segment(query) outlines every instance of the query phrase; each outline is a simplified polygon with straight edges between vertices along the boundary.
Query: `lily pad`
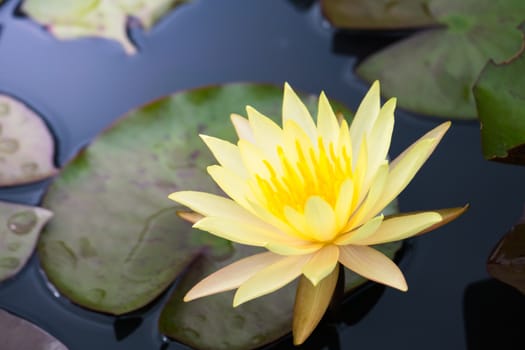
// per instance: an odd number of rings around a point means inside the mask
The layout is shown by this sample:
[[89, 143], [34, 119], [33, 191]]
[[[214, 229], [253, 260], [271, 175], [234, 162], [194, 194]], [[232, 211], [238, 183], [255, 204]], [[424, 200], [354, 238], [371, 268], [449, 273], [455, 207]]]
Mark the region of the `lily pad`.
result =
[[476, 118], [476, 109], [472, 88], [476, 80], [486, 63], [490, 60], [501, 62], [508, 60], [521, 51], [523, 43], [523, 34], [518, 27], [525, 18], [525, 3], [521, 0], [511, 0], [503, 2], [488, 0], [468, 0], [464, 1], [434, 0], [429, 3], [429, 9], [438, 22], [445, 27], [421, 32], [376, 53], [363, 61], [356, 69], [357, 74], [369, 82], [378, 79], [382, 82], [382, 91], [385, 96], [398, 96], [400, 107], [419, 113], [449, 118], [472, 119]]
[[335, 27], [347, 29], [364, 29], [371, 30], [419, 28], [438, 24], [430, 12], [428, 6], [429, 0], [405, 0], [401, 1], [387, 0], [321, 0], [321, 5], [322, 11], [325, 16]]
[[[273, 293], [233, 308], [232, 303], [234, 291], [217, 294], [192, 301], [187, 303], [182, 300], [187, 291], [203, 278], [222, 267], [242, 258], [260, 251], [253, 248], [235, 244], [235, 254], [227, 260], [215, 259], [204, 254], [191, 265], [191, 269], [184, 275], [161, 314], [159, 321], [159, 326], [161, 333], [198, 350], [211, 349], [218, 350], [222, 349], [235, 350], [252, 349], [260, 347], [275, 341], [292, 331], [292, 320], [297, 281]], [[366, 282], [367, 280], [345, 268], [345, 290], [347, 294]], [[401, 242], [394, 242], [375, 247], [392, 259], [401, 246]]]
[[525, 165], [525, 86], [521, 78], [525, 76], [525, 55], [523, 54], [510, 63], [498, 65], [493, 62], [487, 64], [475, 86], [474, 91], [481, 127], [482, 147], [485, 158]]
[[[144, 306], [161, 293], [205, 246], [212, 246], [215, 255], [226, 257], [231, 249], [229, 243], [204, 233], [190, 233], [190, 226], [176, 216], [173, 202], [167, 198], [168, 194], [180, 189], [199, 190], [218, 193], [219, 189], [206, 173], [205, 168], [216, 161], [197, 135], [201, 132], [234, 141], [234, 129], [229, 120], [230, 112], [243, 113], [247, 103], [280, 118], [282, 88], [268, 86], [235, 84], [230, 86], [205, 88], [164, 98], [133, 112], [104, 134], [65, 167], [44, 198], [43, 205], [54, 211], [57, 218], [48, 225], [42, 235], [38, 248], [42, 265], [50, 280], [60, 292], [76, 303], [91, 309], [114, 314], [122, 314]], [[317, 99], [313, 97], [305, 99], [313, 111], [316, 107]], [[336, 110], [342, 110], [341, 105], [336, 105]]]
[[40, 180], [55, 175], [57, 171], [53, 164], [54, 148], [54, 141], [42, 119], [33, 111], [19, 101], [6, 95], [0, 95], [0, 186], [8, 186], [24, 184]]
[[184, 0], [82, 0], [49, 0], [44, 2], [40, 0], [25, 0], [22, 5], [22, 10], [37, 22], [43, 25], [59, 39], [72, 39], [82, 37], [102, 37], [115, 40], [121, 43], [127, 54], [133, 54], [137, 51], [127, 34], [127, 24], [129, 16], [137, 18], [145, 28], [149, 28], [169, 10], [186, 1]]
[[18, 273], [23, 267], [32, 254], [36, 244], [39, 235], [42, 228], [52, 216], [51, 212], [45, 209], [17, 204], [4, 202], [0, 202], [0, 221], [2, 224], [0, 230], [0, 282]]
[[59, 341], [43, 330], [31, 323], [25, 320], [0, 309], [0, 326], [2, 338], [2, 350], [19, 350], [23, 349], [40, 350], [67, 350], [67, 348]]

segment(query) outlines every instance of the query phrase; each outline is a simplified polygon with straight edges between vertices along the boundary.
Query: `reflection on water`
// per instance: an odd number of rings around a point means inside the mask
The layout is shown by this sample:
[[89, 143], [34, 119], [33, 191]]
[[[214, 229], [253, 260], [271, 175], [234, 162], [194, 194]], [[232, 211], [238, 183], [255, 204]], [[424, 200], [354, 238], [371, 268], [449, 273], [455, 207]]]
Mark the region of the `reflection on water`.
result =
[[464, 321], [466, 333], [468, 350], [500, 349], [505, 350], [523, 349], [525, 345], [525, 296], [512, 287], [493, 279], [488, 279], [469, 284], [465, 290], [463, 303], [464, 307]]

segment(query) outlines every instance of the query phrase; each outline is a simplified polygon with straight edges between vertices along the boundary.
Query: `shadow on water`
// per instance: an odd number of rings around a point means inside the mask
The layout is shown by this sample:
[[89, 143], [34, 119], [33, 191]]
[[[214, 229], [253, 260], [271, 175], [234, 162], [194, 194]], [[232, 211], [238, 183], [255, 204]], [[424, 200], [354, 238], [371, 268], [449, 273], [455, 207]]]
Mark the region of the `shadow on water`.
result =
[[467, 346], [467, 350], [503, 349], [507, 350], [522, 349], [525, 343], [525, 296], [512, 287], [492, 279], [488, 279], [469, 284], [465, 290], [463, 303], [464, 319]]

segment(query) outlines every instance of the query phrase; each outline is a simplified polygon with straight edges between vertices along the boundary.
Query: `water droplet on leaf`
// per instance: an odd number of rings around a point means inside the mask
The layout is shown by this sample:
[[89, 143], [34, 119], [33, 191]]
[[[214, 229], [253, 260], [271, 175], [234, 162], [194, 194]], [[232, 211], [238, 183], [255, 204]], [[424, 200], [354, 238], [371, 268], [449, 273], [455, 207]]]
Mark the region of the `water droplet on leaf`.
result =
[[5, 138], [0, 140], [0, 152], [4, 153], [11, 154], [15, 152], [19, 149], [19, 144], [18, 140]]
[[10, 217], [7, 222], [7, 225], [10, 231], [14, 233], [19, 235], [23, 235], [29, 233], [35, 226], [37, 224], [38, 218], [34, 211], [24, 211], [15, 214]]

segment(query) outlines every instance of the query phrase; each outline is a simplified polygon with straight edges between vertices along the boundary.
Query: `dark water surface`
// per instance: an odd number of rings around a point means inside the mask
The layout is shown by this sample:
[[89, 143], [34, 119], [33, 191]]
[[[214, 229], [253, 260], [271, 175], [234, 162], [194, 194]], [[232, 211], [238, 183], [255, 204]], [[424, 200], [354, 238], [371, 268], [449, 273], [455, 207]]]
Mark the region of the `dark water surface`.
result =
[[[0, 10], [0, 90], [24, 101], [44, 117], [58, 142], [56, 164], [61, 167], [101, 131], [129, 110], [161, 96], [199, 86], [238, 81], [282, 83], [287, 80], [298, 90], [317, 93], [323, 88], [328, 95], [354, 108], [369, 86], [353, 75], [353, 66], [362, 55], [395, 39], [335, 32], [323, 19], [317, 5], [309, 6], [310, 1], [263, 0], [195, 0], [170, 14], [148, 33], [134, 27], [130, 32], [140, 51], [136, 56], [126, 56], [119, 45], [111, 41], [96, 39], [57, 41], [33, 22], [14, 14], [19, 1], [8, 1]], [[481, 155], [478, 123], [454, 123], [431, 159], [399, 199], [402, 211], [459, 206], [470, 203], [472, 208], [461, 219], [435, 232], [412, 241], [413, 245], [402, 264], [409, 286], [408, 294], [388, 289], [377, 292], [371, 288], [378, 301], [370, 311], [365, 310], [352, 322], [352, 313], [360, 314], [359, 303], [345, 305], [349, 324], [323, 328], [310, 348], [349, 349], [388, 349], [425, 350], [494, 348], [503, 349], [524, 349], [518, 333], [525, 328], [519, 315], [525, 313], [523, 299], [510, 288], [493, 281], [486, 281], [485, 261], [499, 238], [520, 217], [525, 199], [525, 168], [486, 162]], [[118, 319], [84, 310], [53, 294], [40, 270], [36, 255], [18, 276], [0, 285], [0, 306], [37, 324], [55, 336], [72, 350], [111, 349], [185, 349], [182, 345], [162, 342], [156, 323], [163, 299], [141, 312]], [[398, 111], [391, 154], [395, 155], [439, 122]], [[0, 200], [37, 205], [49, 182], [0, 190]]]

